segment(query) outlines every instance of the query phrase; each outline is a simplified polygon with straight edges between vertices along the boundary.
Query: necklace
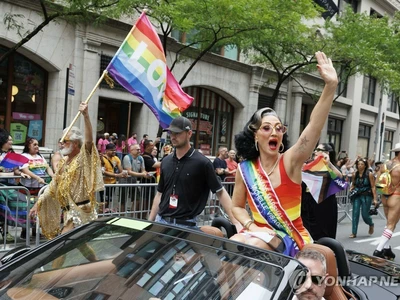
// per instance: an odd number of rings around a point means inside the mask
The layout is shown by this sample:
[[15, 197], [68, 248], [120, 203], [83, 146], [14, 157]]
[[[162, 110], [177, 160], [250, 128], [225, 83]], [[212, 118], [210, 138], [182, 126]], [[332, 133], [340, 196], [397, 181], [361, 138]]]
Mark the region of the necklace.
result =
[[271, 170], [267, 173], [267, 176], [270, 176], [276, 167], [278, 163], [280, 156], [279, 154], [278, 157], [274, 165]]

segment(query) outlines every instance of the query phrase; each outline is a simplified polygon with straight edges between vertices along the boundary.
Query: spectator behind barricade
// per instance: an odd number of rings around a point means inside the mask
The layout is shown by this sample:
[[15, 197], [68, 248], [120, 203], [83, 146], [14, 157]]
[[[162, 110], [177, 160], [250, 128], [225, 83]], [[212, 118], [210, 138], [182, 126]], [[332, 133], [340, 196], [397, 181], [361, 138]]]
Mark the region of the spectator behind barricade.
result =
[[190, 139], [192, 135], [192, 125], [189, 119], [179, 116], [172, 120], [168, 129], [171, 138], [171, 142], [175, 149], [174, 153], [165, 157], [161, 166], [161, 172], [160, 179], [149, 218], [149, 220], [188, 228], [197, 229], [197, 222], [196, 218], [204, 209], [207, 202], [210, 190], [216, 194], [228, 215], [233, 223], [237, 223], [233, 216], [231, 209], [231, 200], [228, 194], [217, 177], [212, 164], [210, 160], [199, 153], [190, 145]]
[[216, 173], [222, 181], [224, 181], [226, 176], [227, 175], [229, 171], [227, 167], [227, 162], [224, 160], [228, 158], [228, 151], [226, 147], [222, 146], [220, 146], [218, 152], [218, 157], [215, 158], [213, 162], [213, 165]]
[[130, 146], [138, 144], [137, 137], [137, 133], [132, 133], [131, 137], [128, 140], [128, 147], [130, 147]]
[[172, 146], [167, 144], [167, 146], [166, 144], [163, 148], [163, 156], [161, 160], [161, 162], [164, 158], [172, 153]]
[[116, 137], [115, 146], [116, 144], [116, 154], [118, 158], [122, 161], [123, 157], [123, 153], [125, 149], [126, 145], [126, 143], [125, 139], [126, 139], [125, 135], [120, 135], [120, 138]]
[[[146, 173], [145, 169], [144, 160], [142, 156], [140, 156], [140, 147], [137, 143], [130, 146], [130, 153], [124, 156], [123, 161], [123, 169], [127, 171], [129, 176], [125, 179], [121, 178], [120, 182], [122, 183], [126, 182], [127, 183], [136, 183], [145, 179], [151, 178], [152, 177]], [[140, 207], [141, 202], [139, 198], [140, 195], [138, 187], [133, 187], [128, 195], [131, 195], [132, 205], [131, 209], [136, 212]], [[122, 196], [121, 198], [124, 203], [125, 197], [128, 193], [125, 193], [125, 189], [123, 186], [122, 191]]]
[[145, 151], [145, 147], [144, 144], [147, 139], [148, 141], [148, 134], [144, 134], [142, 140], [141, 140], [139, 145], [140, 145], [141, 153], [142, 155]]
[[316, 250], [311, 249], [307, 249], [298, 252], [295, 257], [301, 263], [308, 268], [309, 272], [308, 271], [306, 279], [303, 285], [295, 292], [295, 296], [291, 300], [324, 300], [324, 295], [326, 287], [326, 277], [330, 274], [327, 274], [327, 268], [326, 259], [324, 255]]
[[348, 158], [344, 165], [340, 169], [347, 182], [351, 183], [355, 169], [353, 168], [354, 162]]
[[[28, 178], [21, 178], [20, 184], [28, 189], [31, 196], [37, 196], [40, 190], [45, 184], [50, 182], [52, 177], [54, 177], [53, 171], [48, 164], [46, 160], [39, 152], [39, 145], [37, 140], [33, 138], [27, 138], [23, 150], [22, 155], [28, 158], [29, 162], [19, 168], [22, 172], [29, 176]], [[20, 237], [25, 240], [26, 237], [26, 228], [23, 228]], [[35, 236], [36, 232], [35, 228], [32, 228], [32, 235]], [[21, 192], [25, 192], [22, 189]]]
[[[151, 140], [148, 139], [144, 141], [144, 152], [142, 156], [144, 160], [146, 173], [147, 172], [152, 175], [155, 175], [157, 168], [160, 168], [161, 162], [156, 161], [155, 157], [152, 154], [155, 148], [154, 144], [155, 143]], [[155, 178], [154, 180], [147, 181], [148, 183], [151, 182], [155, 182]]]
[[128, 175], [131, 176], [131, 180], [127, 181], [131, 183], [135, 183], [138, 181], [143, 178], [148, 178], [150, 177], [147, 173], [145, 169], [144, 159], [143, 158], [140, 154], [140, 147], [138, 144], [134, 144], [130, 146], [130, 153], [125, 156], [123, 160], [123, 169], [128, 171]]
[[228, 154], [228, 158], [226, 159], [225, 159], [227, 166], [228, 171], [227, 172], [227, 176], [225, 179], [226, 181], [230, 181], [231, 182], [235, 181], [236, 172], [238, 165], [236, 161], [236, 151], [234, 150], [230, 150]]
[[57, 168], [57, 166], [59, 162], [63, 157], [61, 151], [63, 148], [63, 144], [62, 144], [59, 139], [58, 144], [58, 149], [51, 157], [51, 166], [54, 174], [56, 172]]
[[[156, 175], [159, 168], [160, 168], [161, 162], [156, 162], [154, 158], [151, 153], [154, 150], [155, 144], [152, 140], [146, 139], [144, 142], [144, 152], [142, 156], [144, 160], [145, 168], [146, 172], [151, 176], [143, 178], [142, 183], [156, 183], [157, 181]], [[155, 195], [155, 186], [147, 186], [144, 188], [143, 199], [143, 204], [144, 202], [143, 209], [145, 210], [149, 210], [151, 206], [151, 202]]]
[[21, 171], [29, 176], [28, 178], [21, 178], [20, 184], [27, 187], [31, 195], [37, 196], [40, 189], [47, 183], [49, 183], [54, 175], [52, 168], [48, 164], [46, 160], [39, 152], [39, 145], [37, 140], [33, 138], [27, 138], [23, 150], [22, 155], [28, 158], [29, 162], [21, 167], [20, 166]]
[[[5, 201], [8, 199], [16, 200], [12, 196], [18, 194], [15, 190], [2, 190], [0, 193], [0, 232], [2, 236], [3, 240], [5, 239], [7, 243], [14, 242], [14, 237], [9, 233], [8, 228], [8, 224], [12, 218], [10, 218], [10, 213], [15, 214], [17, 220], [22, 220], [26, 219], [26, 207], [25, 209], [17, 207], [17, 211], [14, 211], [14, 209], [10, 208], [10, 203]], [[14, 168], [8, 168], [0, 167], [0, 185], [6, 185], [13, 186], [17, 185], [15, 179], [5, 178], [12, 176], [17, 176], [26, 177], [26, 175], [19, 170], [18, 167]], [[0, 162], [5, 158], [6, 154], [10, 152], [14, 152], [12, 149], [13, 141], [11, 136], [8, 131], [4, 129], [0, 129]], [[16, 225], [21, 226], [25, 224], [16, 224], [13, 222], [9, 225], [16, 226]], [[7, 213], [8, 218], [7, 222], [4, 217]], [[26, 202], [20, 203], [16, 201], [19, 204], [26, 205]], [[17, 216], [17, 213], [22, 216]]]
[[[127, 177], [127, 172], [123, 172], [123, 170], [120, 159], [116, 155], [116, 147], [112, 142], [106, 146], [106, 153], [101, 158], [103, 161], [105, 169], [103, 173], [104, 177], [104, 184], [115, 184], [119, 178], [123, 178]], [[112, 199], [112, 190], [110, 187], [106, 187], [105, 192], [105, 199], [101, 199], [108, 205]]]
[[100, 154], [104, 154], [106, 149], [107, 144], [109, 144], [109, 133], [105, 132], [103, 138], [98, 139], [97, 147], [98, 151]]
[[157, 159], [158, 151], [157, 147], [153, 147], [153, 151], [152, 149], [151, 154], [153, 156], [154, 162], [158, 162], [158, 157]]
[[339, 154], [337, 158], [337, 161], [339, 161], [345, 158], [348, 158], [348, 155], [346, 150], [342, 150]]
[[376, 162], [375, 163], [375, 167], [373, 173], [375, 179], [377, 179], [378, 172], [380, 172], [381, 165], [384, 164], [380, 161]]

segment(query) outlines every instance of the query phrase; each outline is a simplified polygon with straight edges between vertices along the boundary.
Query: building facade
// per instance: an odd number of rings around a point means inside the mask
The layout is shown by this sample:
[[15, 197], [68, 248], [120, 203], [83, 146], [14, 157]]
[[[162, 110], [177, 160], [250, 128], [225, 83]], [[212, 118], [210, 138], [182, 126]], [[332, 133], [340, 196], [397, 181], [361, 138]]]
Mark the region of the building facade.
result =
[[[16, 144], [23, 144], [27, 136], [38, 138], [40, 145], [54, 149], [64, 127], [68, 126], [78, 111], [79, 103], [88, 97], [103, 71], [131, 28], [131, 24], [111, 20], [100, 27], [79, 24], [73, 25], [59, 20], [49, 24], [38, 34], [0, 65], [0, 126], [10, 130]], [[214, 155], [220, 145], [234, 148], [234, 135], [239, 132], [257, 109], [269, 104], [274, 86], [265, 86], [265, 81], [274, 74], [267, 70], [238, 61], [239, 54], [227, 51], [221, 55], [207, 54], [186, 77], [182, 88], [195, 99], [192, 105], [183, 115], [192, 120], [194, 134], [192, 140], [194, 147], [201, 149], [205, 154]], [[367, 76], [355, 76], [348, 81], [345, 93], [335, 101], [320, 140], [334, 142], [336, 150], [347, 150], [350, 156], [362, 155], [377, 159], [387, 158], [393, 145], [399, 141], [399, 118], [397, 101], [390, 95], [382, 93], [375, 79]], [[150, 138], [156, 138], [159, 123], [150, 110], [134, 96], [120, 88], [110, 89], [104, 82], [95, 91], [89, 102], [89, 113], [98, 137], [105, 132], [129, 135], [135, 131], [139, 138], [144, 134], [149, 134]], [[315, 104], [295, 82], [289, 81], [283, 85], [273, 107], [289, 129], [289, 141], [295, 141], [306, 124]], [[2, 19], [6, 12], [25, 15], [25, 29], [41, 22], [36, 1], [0, 1], [0, 14]], [[380, 14], [391, 14], [400, 9], [399, 1], [347, 1], [335, 1], [340, 8], [350, 4], [358, 12], [372, 10]], [[21, 40], [16, 32], [2, 26], [0, 30], [0, 54]], [[311, 88], [321, 87], [321, 79], [311, 74], [304, 74], [301, 79]], [[179, 80], [191, 62], [187, 61], [176, 65], [173, 72]], [[174, 57], [174, 40], [170, 39], [170, 51], [167, 56], [167, 62]], [[82, 120], [78, 120], [77, 125], [83, 127]]]

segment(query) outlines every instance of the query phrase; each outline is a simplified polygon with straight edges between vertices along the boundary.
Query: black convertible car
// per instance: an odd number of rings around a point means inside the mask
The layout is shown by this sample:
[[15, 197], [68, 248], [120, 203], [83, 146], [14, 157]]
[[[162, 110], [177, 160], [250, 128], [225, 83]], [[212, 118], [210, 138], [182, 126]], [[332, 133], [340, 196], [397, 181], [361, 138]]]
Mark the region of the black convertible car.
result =
[[[3, 257], [4, 266], [0, 267], [0, 299], [90, 299], [95, 300], [128, 299], [253, 299], [292, 299], [295, 291], [304, 280], [307, 270], [301, 263], [294, 259], [277, 253], [250, 247], [199, 231], [194, 231], [141, 220], [121, 218], [104, 218], [79, 227], [68, 233], [26, 252], [24, 248]], [[338, 264], [339, 280], [328, 286], [325, 295], [325, 299], [378, 299], [387, 300], [400, 298], [400, 266], [378, 258], [372, 258], [356, 253], [349, 254], [349, 259], [339, 244], [335, 240], [326, 239], [320, 242], [329, 246], [309, 245], [309, 247], [320, 247], [325, 249], [328, 265], [328, 273], [336, 278], [336, 260]], [[380, 277], [394, 282], [385, 287], [374, 279]], [[360, 283], [357, 279], [366, 278], [366, 282]]]

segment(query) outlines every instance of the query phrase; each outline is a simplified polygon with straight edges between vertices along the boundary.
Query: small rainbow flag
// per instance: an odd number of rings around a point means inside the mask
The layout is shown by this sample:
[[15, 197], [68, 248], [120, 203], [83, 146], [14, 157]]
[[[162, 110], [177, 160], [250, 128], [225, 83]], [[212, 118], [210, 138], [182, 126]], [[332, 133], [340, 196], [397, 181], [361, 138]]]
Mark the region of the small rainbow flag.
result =
[[4, 159], [0, 162], [0, 166], [6, 169], [13, 169], [17, 167], [23, 166], [25, 164], [29, 162], [29, 159], [26, 157], [22, 155], [13, 152], [9, 152], [5, 155]]
[[127, 36], [115, 55], [106, 69], [116, 81], [131, 93], [140, 99], [151, 109], [163, 128], [167, 128], [172, 120], [178, 116], [191, 105], [193, 98], [184, 92], [168, 68], [166, 63], [166, 59], [162, 45], [158, 35], [152, 26], [145, 13], [143, 12], [133, 28]]
[[303, 182], [307, 185], [311, 194], [318, 204], [329, 196], [347, 188], [348, 183], [336, 175], [336, 174], [329, 166], [323, 157], [324, 156], [319, 156], [313, 161], [307, 164], [303, 167], [302, 178]]

